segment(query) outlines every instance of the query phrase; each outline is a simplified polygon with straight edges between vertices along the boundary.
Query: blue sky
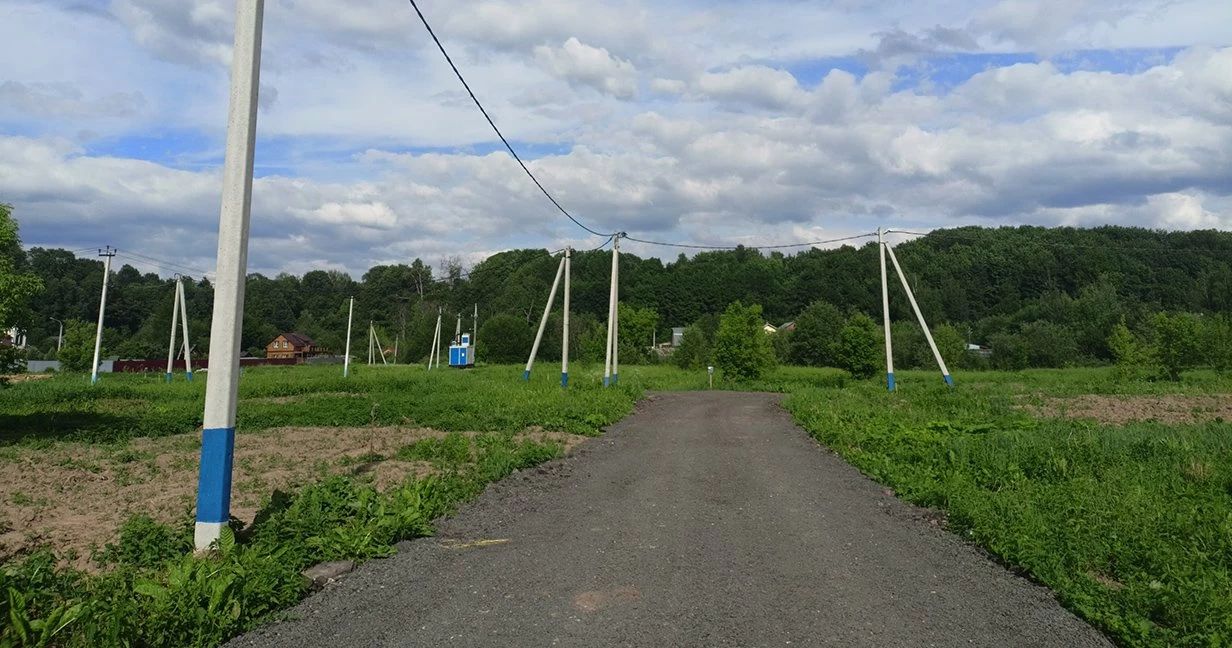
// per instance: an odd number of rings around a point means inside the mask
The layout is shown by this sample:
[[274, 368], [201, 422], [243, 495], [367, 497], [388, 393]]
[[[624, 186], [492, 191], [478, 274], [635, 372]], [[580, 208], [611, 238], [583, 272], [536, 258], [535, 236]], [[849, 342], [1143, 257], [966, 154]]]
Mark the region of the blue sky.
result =
[[[1131, 225], [1177, 229], [1227, 228], [1232, 217], [1232, 53], [1227, 32], [1232, 6], [1209, 0], [1019, 0], [918, 2], [845, 0], [714, 3], [691, 0], [422, 0], [423, 9], [486, 107], [541, 180], [569, 210], [597, 229], [639, 231], [682, 243], [759, 245], [824, 239], [906, 224], [916, 229], [972, 224]], [[269, 273], [334, 267], [358, 274], [372, 264], [458, 257], [466, 264], [508, 247], [590, 245], [594, 239], [557, 213], [503, 150], [405, 3], [350, 0], [267, 0], [254, 201], [252, 269]], [[0, 201], [13, 203], [27, 244], [76, 248], [109, 244], [200, 268], [213, 267], [234, 0], [0, 0], [0, 38], [22, 56], [0, 60]], [[675, 250], [629, 246], [634, 253], [675, 257]]]

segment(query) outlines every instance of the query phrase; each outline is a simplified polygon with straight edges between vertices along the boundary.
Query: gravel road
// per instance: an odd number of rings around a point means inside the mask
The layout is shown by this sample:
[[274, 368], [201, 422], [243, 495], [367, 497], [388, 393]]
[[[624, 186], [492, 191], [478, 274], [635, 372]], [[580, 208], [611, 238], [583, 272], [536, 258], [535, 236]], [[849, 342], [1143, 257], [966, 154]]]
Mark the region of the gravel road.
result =
[[635, 414], [579, 447], [571, 457], [509, 477], [439, 526], [438, 537], [403, 543], [397, 556], [368, 563], [291, 611], [290, 620], [269, 624], [229, 645], [298, 648], [313, 646], [1032, 646], [1111, 646], [1102, 635], [1060, 607], [1048, 591], [1014, 575], [956, 537], [936, 527], [929, 512], [904, 504], [807, 437], [780, 407], [778, 395], [708, 392], [654, 395], [640, 404]]

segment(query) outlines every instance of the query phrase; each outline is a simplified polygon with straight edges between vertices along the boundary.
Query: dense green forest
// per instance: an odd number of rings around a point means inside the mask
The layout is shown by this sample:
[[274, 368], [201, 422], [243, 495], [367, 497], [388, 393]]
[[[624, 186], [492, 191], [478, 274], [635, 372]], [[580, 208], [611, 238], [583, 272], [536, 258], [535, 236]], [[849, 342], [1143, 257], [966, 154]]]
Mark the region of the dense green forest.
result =
[[[1214, 231], [1167, 232], [1130, 228], [970, 227], [937, 231], [894, 247], [929, 324], [949, 346], [968, 342], [992, 348], [992, 364], [1008, 368], [1100, 363], [1115, 359], [1108, 340], [1120, 321], [1138, 336], [1153, 335], [1152, 317], [1159, 312], [1188, 313], [1196, 321], [1232, 310], [1232, 234]], [[368, 321], [374, 322], [385, 345], [399, 339], [400, 361], [417, 361], [427, 354], [438, 308], [445, 312], [445, 331], [452, 334], [455, 313], [464, 313], [463, 328], [469, 331], [473, 306], [479, 307], [481, 358], [491, 361], [520, 360], [528, 350], [558, 263], [546, 250], [514, 250], [493, 255], [469, 270], [451, 266], [444, 273], [421, 262], [371, 268], [358, 281], [338, 271], [313, 271], [301, 276], [251, 274], [247, 286], [243, 345], [257, 356], [279, 332], [301, 331], [335, 352], [344, 348], [348, 297], [355, 296], [355, 349], [364, 349]], [[877, 245], [871, 242], [860, 247], [766, 255], [753, 248], [705, 252], [668, 261], [621, 254], [622, 360], [645, 360], [652, 340], [667, 341], [672, 327], [691, 327], [685, 362], [703, 362], [718, 329], [718, 316], [733, 301], [760, 305], [765, 319], [776, 325], [800, 319], [799, 330], [774, 341], [779, 362], [830, 364], [834, 345], [825, 341], [859, 312], [881, 321]], [[6, 252], [15, 271], [35, 274], [44, 285], [11, 320], [28, 332], [31, 358], [54, 358], [58, 319], [71, 323], [67, 343], [92, 336], [103, 266], [98, 258], [81, 258], [66, 250], [10, 247]], [[113, 270], [107, 309], [105, 344], [111, 356], [156, 358], [165, 355], [172, 307], [173, 280], [123, 265]], [[581, 360], [601, 358], [610, 266], [610, 251], [574, 252], [572, 281], [573, 349]], [[910, 307], [891, 265], [891, 305], [897, 357], [904, 368], [932, 363]], [[189, 278], [186, 291], [195, 355], [207, 351], [213, 291], [207, 279]], [[559, 358], [559, 296], [540, 358]]]

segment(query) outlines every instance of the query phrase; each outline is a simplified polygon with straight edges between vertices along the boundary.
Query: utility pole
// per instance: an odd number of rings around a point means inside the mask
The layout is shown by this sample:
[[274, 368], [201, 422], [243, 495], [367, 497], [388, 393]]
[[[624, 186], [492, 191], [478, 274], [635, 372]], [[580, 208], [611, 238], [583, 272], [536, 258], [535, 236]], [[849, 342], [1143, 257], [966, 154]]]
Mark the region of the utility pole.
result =
[[550, 313], [566, 264], [566, 257], [562, 256], [553, 282], [535, 338], [529, 358], [524, 372], [523, 379], [525, 381], [529, 380], [530, 375], [542, 338]]
[[883, 229], [879, 227], [877, 232], [880, 261], [880, 269], [881, 291], [883, 311], [884, 338], [887, 373], [887, 385], [890, 392], [895, 391], [895, 384], [893, 362], [887, 279], [886, 252]]
[[613, 351], [614, 333], [617, 308], [617, 281], [619, 245], [619, 234], [613, 234], [613, 244], [612, 263], [610, 279], [608, 322], [605, 354], [604, 387], [611, 385], [613, 372]]
[[350, 304], [348, 314], [348, 319], [346, 339], [345, 344], [344, 367], [344, 378], [349, 377], [350, 354], [352, 331], [352, 325], [354, 305], [354, 296], [350, 297]]
[[936, 345], [923, 315], [915, 299], [912, 291], [891, 247], [885, 246], [887, 251], [898, 275], [912, 307], [945, 381], [948, 386], [953, 387], [953, 380]]
[[217, 261], [217, 278], [211, 332], [208, 376], [204, 412], [200, 472], [194, 540], [197, 551], [205, 551], [219, 540], [229, 520], [238, 384], [251, 203], [264, 0], [237, 0], [228, 122], [223, 174]]
[[175, 287], [173, 293], [173, 310], [171, 322], [169, 346], [166, 373], [166, 382], [172, 382], [174, 357], [176, 349], [176, 338], [180, 304], [179, 298], [181, 289], [180, 278], [180, 274], [175, 274]]
[[571, 257], [571, 248], [566, 247], [565, 252], [565, 280], [563, 304], [563, 325], [562, 354], [562, 376], [561, 381], [562, 389], [567, 388], [568, 376], [569, 348], [570, 291]]
[[[473, 329], [471, 333], [472, 356], [471, 360], [474, 361], [475, 355], [477, 351], [478, 314], [477, 302], [474, 304], [473, 319]], [[478, 363], [472, 362], [473, 365]]]
[[369, 344], [368, 365], [370, 366], [374, 364], [374, 331], [372, 322], [370, 319], [369, 336]]
[[106, 303], [111, 262], [117, 251], [107, 246], [105, 250], [99, 250], [99, 256], [105, 258], [104, 265], [104, 273], [96, 333], [96, 338], [93, 357], [91, 384], [97, 383], [101, 349], [101, 342], [104, 325]]
[[49, 320], [59, 322], [59, 332], [57, 340], [57, 352], [58, 354], [62, 347], [63, 331], [63, 321], [56, 318], [49, 317]]
[[613, 312], [613, 322], [612, 329], [613, 333], [612, 350], [612, 385], [618, 384], [619, 366], [619, 276], [619, 241], [624, 232], [617, 234], [614, 244], [614, 279], [612, 308]]
[[177, 286], [179, 293], [180, 315], [180, 319], [182, 327], [186, 376], [186, 381], [192, 382], [191, 347], [189, 342], [188, 319], [185, 291], [182, 280], [177, 280]]

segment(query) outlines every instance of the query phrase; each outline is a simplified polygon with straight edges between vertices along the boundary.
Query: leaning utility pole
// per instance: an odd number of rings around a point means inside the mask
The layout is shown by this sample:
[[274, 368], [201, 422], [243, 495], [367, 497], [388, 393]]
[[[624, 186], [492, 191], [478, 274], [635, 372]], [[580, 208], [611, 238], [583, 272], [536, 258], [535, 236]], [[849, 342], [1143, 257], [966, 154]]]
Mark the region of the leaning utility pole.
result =
[[264, 0], [237, 0], [228, 122], [223, 172], [215, 293], [211, 332], [208, 376], [204, 412], [199, 484], [194, 540], [197, 551], [207, 550], [219, 540], [229, 522], [236, 414], [252, 190]]
[[105, 250], [99, 250], [99, 256], [105, 258], [104, 265], [104, 272], [97, 326], [92, 368], [91, 383], [97, 383], [100, 360], [101, 344], [104, 324], [107, 295], [111, 262], [117, 251], [107, 246]]
[[613, 242], [612, 263], [610, 279], [609, 304], [605, 359], [604, 382], [605, 387], [613, 383], [614, 370], [614, 349], [616, 322], [618, 310], [617, 306], [618, 292], [617, 284], [618, 276], [619, 234], [613, 234]]

